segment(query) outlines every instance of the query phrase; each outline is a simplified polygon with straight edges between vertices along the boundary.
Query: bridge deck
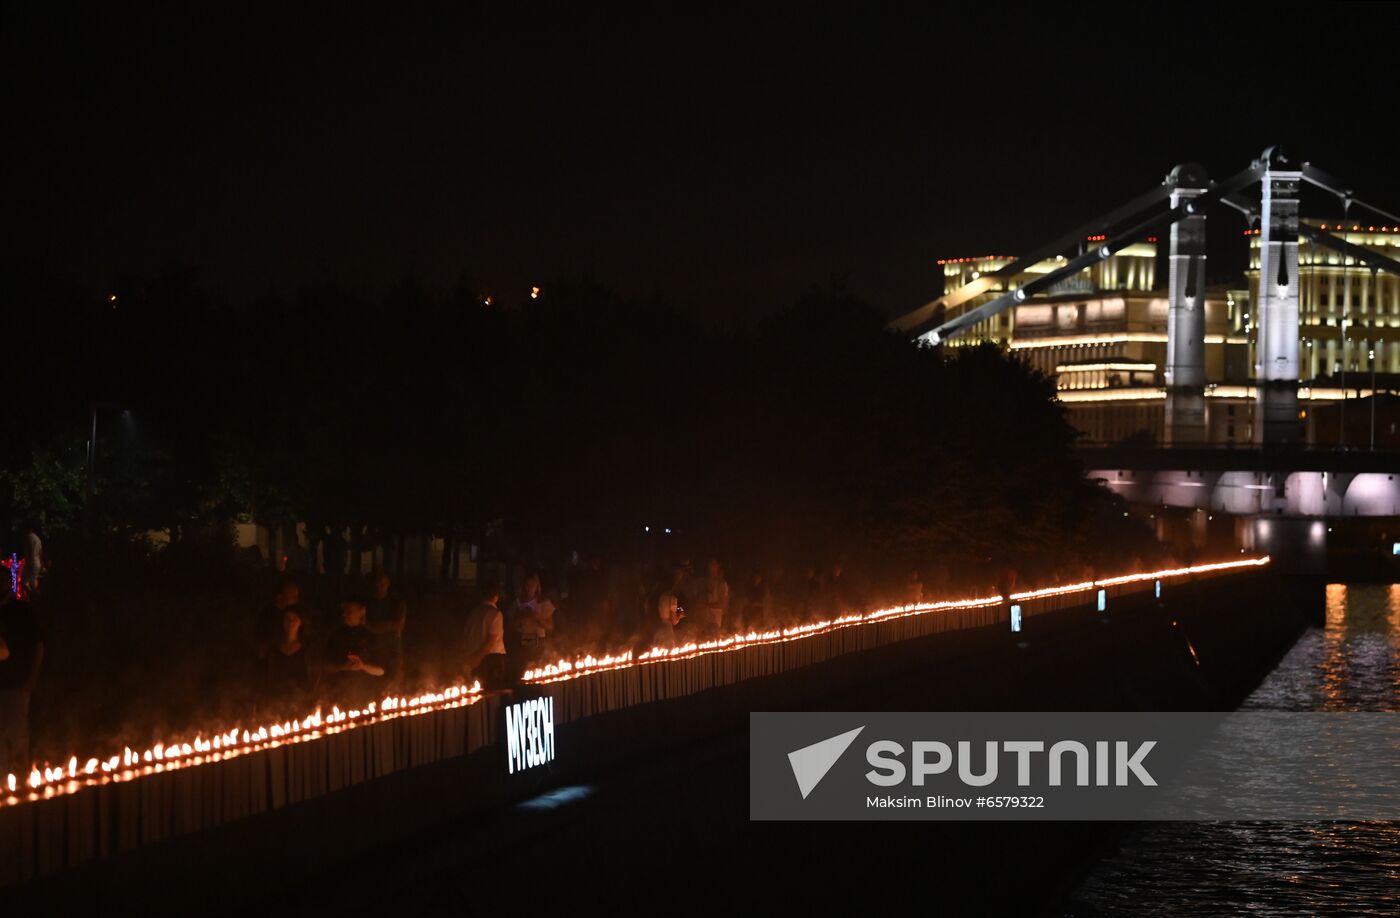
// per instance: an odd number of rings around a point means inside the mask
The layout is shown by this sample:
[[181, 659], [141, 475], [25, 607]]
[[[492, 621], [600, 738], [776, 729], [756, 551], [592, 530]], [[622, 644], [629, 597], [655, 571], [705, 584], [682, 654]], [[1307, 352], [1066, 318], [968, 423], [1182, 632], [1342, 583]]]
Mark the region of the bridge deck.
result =
[[1082, 446], [1075, 452], [1085, 469], [1161, 470], [1289, 472], [1308, 471], [1345, 473], [1400, 473], [1400, 451], [1319, 449], [1281, 446], [1251, 447], [1201, 445], [1188, 447]]

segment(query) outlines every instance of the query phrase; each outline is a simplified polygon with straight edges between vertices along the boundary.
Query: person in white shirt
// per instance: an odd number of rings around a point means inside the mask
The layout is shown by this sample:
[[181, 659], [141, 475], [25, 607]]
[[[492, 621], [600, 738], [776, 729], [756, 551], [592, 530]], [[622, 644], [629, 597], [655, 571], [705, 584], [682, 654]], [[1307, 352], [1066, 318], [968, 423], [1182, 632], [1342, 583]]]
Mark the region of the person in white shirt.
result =
[[652, 635], [652, 646], [668, 648], [676, 645], [675, 627], [686, 614], [679, 607], [678, 599], [674, 593], [664, 592], [658, 597], [657, 612], [659, 621]]
[[506, 653], [503, 616], [498, 607], [500, 590], [493, 583], [482, 584], [480, 603], [469, 613], [466, 622], [466, 669], [468, 677], [478, 679], [484, 688], [492, 689], [505, 687], [506, 682], [505, 663]]
[[37, 527], [31, 522], [27, 522], [25, 528], [25, 547], [23, 577], [22, 585], [26, 593], [32, 595], [38, 590], [43, 563], [42, 542], [37, 532]]
[[520, 596], [516, 598], [511, 613], [512, 626], [521, 645], [526, 646], [533, 645], [545, 637], [545, 630], [539, 618], [539, 612], [542, 604], [540, 578], [532, 573], [523, 582]]
[[513, 647], [509, 648], [513, 653], [507, 655], [514, 658], [508, 667], [512, 673], [538, 663], [545, 650], [546, 642], [552, 632], [555, 604], [542, 594], [539, 575], [531, 574], [523, 581], [521, 594], [514, 602], [509, 619]]
[[701, 586], [704, 599], [703, 610], [704, 618], [701, 623], [705, 630], [717, 634], [721, 632], [728, 612], [730, 597], [729, 586], [723, 575], [722, 567], [716, 558], [708, 561], [708, 576]]

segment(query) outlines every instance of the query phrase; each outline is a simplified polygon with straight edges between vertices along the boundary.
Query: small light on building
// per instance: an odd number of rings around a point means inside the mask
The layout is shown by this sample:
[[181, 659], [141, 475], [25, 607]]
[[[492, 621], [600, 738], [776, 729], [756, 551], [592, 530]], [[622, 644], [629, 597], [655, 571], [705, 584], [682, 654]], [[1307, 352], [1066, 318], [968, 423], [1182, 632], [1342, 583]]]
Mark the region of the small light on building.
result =
[[1106, 612], [1106, 589], [1100, 588], [1097, 594], [1097, 608], [1099, 612]]
[[540, 288], [537, 286], [532, 286], [530, 294], [531, 299], [537, 299], [540, 294]]
[[1012, 633], [1019, 633], [1022, 628], [1022, 607], [1018, 604], [1013, 604], [1010, 608], [1010, 625]]

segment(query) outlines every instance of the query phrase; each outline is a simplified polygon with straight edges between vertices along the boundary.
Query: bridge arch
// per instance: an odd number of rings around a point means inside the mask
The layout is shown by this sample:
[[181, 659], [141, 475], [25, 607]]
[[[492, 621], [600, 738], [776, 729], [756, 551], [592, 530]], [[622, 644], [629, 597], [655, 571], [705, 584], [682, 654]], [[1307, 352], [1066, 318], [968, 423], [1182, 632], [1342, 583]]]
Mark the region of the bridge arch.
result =
[[1400, 481], [1394, 473], [1358, 473], [1352, 480], [1346, 490], [1342, 503], [1342, 516], [1400, 516]]

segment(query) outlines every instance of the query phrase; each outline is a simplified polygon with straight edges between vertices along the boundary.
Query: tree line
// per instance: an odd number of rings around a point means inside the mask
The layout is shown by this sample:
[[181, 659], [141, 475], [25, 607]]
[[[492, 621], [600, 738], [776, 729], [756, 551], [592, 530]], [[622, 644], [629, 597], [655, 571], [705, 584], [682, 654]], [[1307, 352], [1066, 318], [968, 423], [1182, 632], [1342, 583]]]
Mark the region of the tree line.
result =
[[[560, 280], [515, 303], [489, 302], [466, 279], [447, 295], [432, 294], [410, 277], [377, 292], [326, 282], [237, 304], [219, 300], [186, 274], [173, 273], [97, 295], [9, 266], [6, 287], [14, 310], [7, 341], [12, 382], [8, 434], [0, 447], [0, 500], [11, 517], [37, 519], [48, 534], [134, 542], [163, 530], [173, 543], [228, 540], [230, 521], [248, 518], [273, 528], [304, 521], [312, 533], [351, 530], [361, 547], [402, 545], [405, 534], [479, 543], [502, 537], [540, 554], [574, 549], [614, 556], [659, 550], [647, 528], [670, 529], [676, 551], [718, 552], [756, 560], [843, 558], [875, 568], [1107, 565], [1150, 550], [1150, 540], [1104, 489], [1085, 480], [1072, 454], [1075, 437], [1050, 380], [994, 346], [929, 349], [887, 330], [881, 313], [838, 289], [818, 290], [744, 328], [711, 328], [658, 297], [627, 298], [592, 280]], [[90, 481], [87, 445], [94, 417], [98, 435]]]

